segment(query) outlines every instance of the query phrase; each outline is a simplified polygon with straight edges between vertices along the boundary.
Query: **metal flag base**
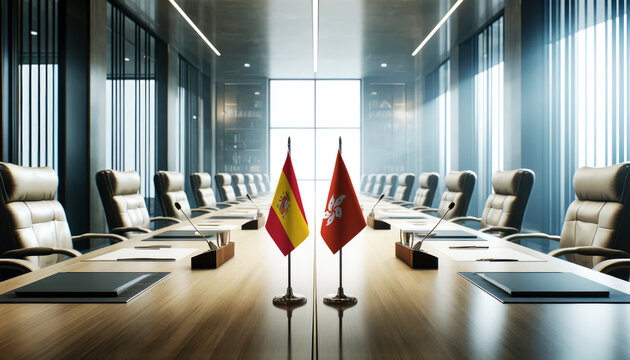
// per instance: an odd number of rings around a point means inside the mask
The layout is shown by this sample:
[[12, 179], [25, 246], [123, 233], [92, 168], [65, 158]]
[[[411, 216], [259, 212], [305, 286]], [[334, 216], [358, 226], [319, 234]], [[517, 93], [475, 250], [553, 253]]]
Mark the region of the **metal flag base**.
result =
[[324, 304], [333, 306], [344, 305], [355, 305], [358, 301], [356, 297], [352, 296], [345, 295], [342, 287], [339, 287], [336, 295], [330, 295], [326, 296], [323, 300]]
[[277, 306], [288, 306], [304, 304], [308, 301], [305, 296], [298, 294], [294, 294], [292, 288], [288, 287], [285, 295], [281, 296], [277, 296], [273, 298], [273, 304]]

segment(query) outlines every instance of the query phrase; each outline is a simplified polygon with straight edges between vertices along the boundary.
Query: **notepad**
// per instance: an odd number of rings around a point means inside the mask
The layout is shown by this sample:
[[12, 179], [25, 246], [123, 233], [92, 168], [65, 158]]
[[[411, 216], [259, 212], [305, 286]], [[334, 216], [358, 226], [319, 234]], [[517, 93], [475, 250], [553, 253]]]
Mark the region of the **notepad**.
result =
[[609, 292], [608, 287], [572, 273], [560, 272], [486, 272], [476, 274], [512, 297], [592, 297], [609, 297]]
[[95, 272], [62, 272], [37, 281], [14, 290], [16, 296], [23, 297], [116, 297], [129, 288], [149, 276], [149, 274], [143, 273], [129, 273], [109, 272], [105, 273]]

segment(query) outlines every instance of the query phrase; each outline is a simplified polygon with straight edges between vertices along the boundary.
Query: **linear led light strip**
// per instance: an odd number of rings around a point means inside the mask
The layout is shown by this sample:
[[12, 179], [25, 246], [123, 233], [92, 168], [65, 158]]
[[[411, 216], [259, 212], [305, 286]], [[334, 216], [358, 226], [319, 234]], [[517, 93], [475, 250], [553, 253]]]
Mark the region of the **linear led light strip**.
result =
[[221, 54], [209, 40], [194, 23], [177, 3], [173, 0], [168, 0], [171, 4], [188, 23], [202, 39], [212, 50], [217, 56], [220, 56]]
[[457, 8], [463, 1], [464, 0], [458, 0], [449, 10], [442, 18], [438, 23], [431, 31], [414, 51], [413, 50], [412, 56], [415, 56], [432, 37], [439, 29], [448, 19]]
[[314, 58], [313, 59], [314, 73], [317, 73], [318, 65], [318, 26], [319, 16], [318, 12], [319, 6], [319, 0], [312, 0], [313, 7], [312, 12], [313, 20], [312, 18], [313, 28], [313, 54]]

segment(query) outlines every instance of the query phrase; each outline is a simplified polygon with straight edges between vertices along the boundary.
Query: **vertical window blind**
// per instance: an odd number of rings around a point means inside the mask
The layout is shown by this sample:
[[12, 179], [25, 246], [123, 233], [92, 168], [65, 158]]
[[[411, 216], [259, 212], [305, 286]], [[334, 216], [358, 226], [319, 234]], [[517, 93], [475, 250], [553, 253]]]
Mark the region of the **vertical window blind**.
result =
[[425, 81], [425, 98], [423, 110], [423, 115], [427, 121], [437, 124], [437, 134], [436, 139], [441, 139], [438, 143], [439, 151], [439, 163], [436, 165], [439, 170], [440, 178], [444, 179], [446, 175], [451, 169], [451, 121], [450, 110], [451, 104], [449, 86], [450, 88], [450, 60], [448, 60], [427, 75]]
[[11, 2], [11, 28], [15, 31], [12, 37], [12, 57], [11, 76], [13, 86], [11, 90], [16, 100], [12, 110], [10, 160], [25, 166], [49, 166], [57, 169], [58, 165], [58, 5], [57, 0], [24, 0]]
[[549, 129], [552, 141], [552, 150], [550, 156], [551, 194], [560, 194], [550, 202], [551, 214], [558, 214], [553, 223], [561, 224], [568, 204], [574, 199], [572, 180], [574, 172], [581, 166], [605, 166], [627, 161], [630, 155], [629, 144], [630, 127], [628, 123], [630, 98], [628, 76], [630, 60], [628, 53], [629, 44], [628, 33], [628, 0], [551, 0], [547, 8], [547, 72]]
[[155, 38], [121, 11], [120, 9], [108, 2], [107, 7], [108, 20], [106, 101], [107, 109], [106, 141], [108, 148], [106, 152], [106, 162], [108, 168], [119, 170], [134, 170], [139, 173], [141, 180], [140, 192], [148, 202], [150, 212], [155, 212], [151, 201], [156, 197], [152, 181], [156, 168], [156, 110], [157, 100], [156, 89]]

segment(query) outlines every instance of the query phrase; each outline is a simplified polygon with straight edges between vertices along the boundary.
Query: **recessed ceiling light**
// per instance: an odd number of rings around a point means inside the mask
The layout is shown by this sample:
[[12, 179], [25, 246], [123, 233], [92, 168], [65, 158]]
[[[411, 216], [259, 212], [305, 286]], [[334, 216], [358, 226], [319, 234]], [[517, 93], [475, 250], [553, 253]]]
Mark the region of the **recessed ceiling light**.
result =
[[385, 68], [389, 65], [386, 63], [382, 63], [379, 65], [383, 68]]
[[371, 92], [371, 95], [375, 95], [379, 94], [375, 91]]
[[130, 58], [126, 57], [124, 59], [125, 62], [129, 62], [130, 60]]
[[419, 52], [439, 29], [446, 21], [463, 1], [464, 0], [458, 0], [448, 11], [442, 18], [438, 23], [425, 38], [414, 51], [413, 50], [412, 56], [414, 56]]
[[30, 34], [34, 36], [37, 36], [38, 34], [38, 32], [33, 30], [29, 32], [31, 33]]
[[256, 91], [255, 93], [254, 91], [254, 95], [258, 96], [259, 94], [260, 96], [260, 92]]
[[313, 65], [314, 73], [317, 73], [318, 69], [318, 40], [319, 6], [319, 0], [312, 0], [312, 28], [313, 50]]
[[221, 55], [219, 51], [216, 48], [201, 31], [188, 16], [174, 0], [168, 0], [171, 4], [188, 23], [193, 29], [211, 49], [217, 56]]
[[247, 68], [249, 68], [251, 65], [248, 63], [244, 63], [244, 65], [243, 66]]

